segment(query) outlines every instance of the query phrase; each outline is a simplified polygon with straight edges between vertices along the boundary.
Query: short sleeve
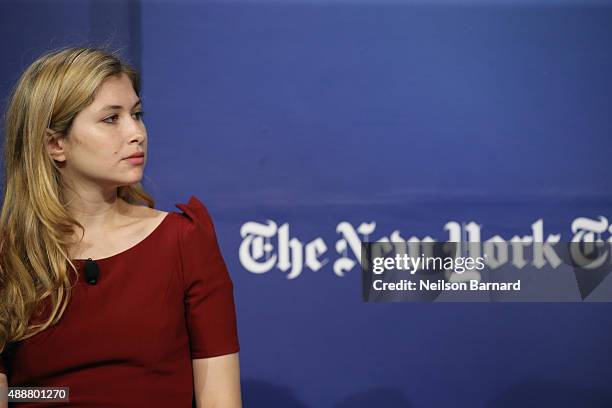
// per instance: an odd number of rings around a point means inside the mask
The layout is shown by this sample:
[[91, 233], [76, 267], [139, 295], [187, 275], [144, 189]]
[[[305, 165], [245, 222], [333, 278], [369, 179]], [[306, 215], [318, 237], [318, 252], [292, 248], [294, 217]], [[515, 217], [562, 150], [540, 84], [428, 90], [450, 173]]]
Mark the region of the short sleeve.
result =
[[215, 229], [207, 208], [193, 195], [187, 204], [175, 204], [187, 219], [179, 227], [179, 240], [182, 272], [184, 283], [184, 294], [186, 321], [190, 339], [191, 355], [192, 359], [213, 357], [238, 352], [239, 346], [233, 290], [233, 284], [218, 245]]

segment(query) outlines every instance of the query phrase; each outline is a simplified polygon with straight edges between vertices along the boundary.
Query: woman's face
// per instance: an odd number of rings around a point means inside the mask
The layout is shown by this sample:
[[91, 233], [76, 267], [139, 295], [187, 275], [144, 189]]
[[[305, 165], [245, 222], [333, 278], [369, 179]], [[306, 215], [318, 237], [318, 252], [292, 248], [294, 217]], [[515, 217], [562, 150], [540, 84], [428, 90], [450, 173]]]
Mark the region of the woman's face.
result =
[[[142, 178], [146, 162], [147, 134], [142, 118], [140, 102], [127, 75], [108, 77], [99, 87], [92, 103], [77, 114], [73, 121], [68, 137], [60, 139], [61, 149], [59, 154], [55, 154], [53, 158], [64, 163], [62, 167], [62, 176], [70, 179], [70, 184], [84, 186], [94, 184], [110, 189], [139, 182]], [[141, 164], [125, 159], [137, 152], [145, 153]]]

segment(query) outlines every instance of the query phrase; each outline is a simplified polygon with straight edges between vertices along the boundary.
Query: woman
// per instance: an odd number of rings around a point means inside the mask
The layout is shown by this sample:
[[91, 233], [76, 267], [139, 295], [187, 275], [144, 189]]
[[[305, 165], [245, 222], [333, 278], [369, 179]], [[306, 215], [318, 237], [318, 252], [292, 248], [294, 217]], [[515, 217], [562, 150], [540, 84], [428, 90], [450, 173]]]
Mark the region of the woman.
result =
[[[232, 282], [219, 249], [212, 220], [204, 205], [193, 195], [187, 204], [175, 204], [182, 212], [165, 212], [154, 209], [154, 202], [141, 185], [147, 154], [147, 134], [142, 118], [138, 72], [112, 54], [96, 48], [68, 48], [51, 52], [38, 59], [24, 72], [12, 94], [5, 117], [5, 187], [0, 226], [0, 383], [12, 387], [69, 387], [70, 406], [179, 407], [240, 407], [239, 350]], [[31, 406], [44, 407], [46, 402], [31, 402]]]

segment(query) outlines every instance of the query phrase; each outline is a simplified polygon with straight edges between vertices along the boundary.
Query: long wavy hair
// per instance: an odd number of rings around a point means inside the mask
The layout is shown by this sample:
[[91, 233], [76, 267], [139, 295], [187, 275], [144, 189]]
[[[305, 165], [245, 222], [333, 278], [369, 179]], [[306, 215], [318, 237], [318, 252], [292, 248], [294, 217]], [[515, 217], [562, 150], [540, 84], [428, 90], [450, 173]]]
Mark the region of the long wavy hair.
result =
[[[25, 70], [12, 91], [5, 114], [4, 165], [4, 181], [3, 200], [0, 218], [0, 353], [10, 343], [26, 339], [57, 323], [68, 305], [71, 289], [70, 270], [78, 278], [77, 269], [68, 256], [77, 225], [84, 233], [84, 227], [69, 214], [63, 192], [63, 186], [58, 165], [48, 153], [46, 133], [47, 128], [67, 138], [74, 118], [83, 109], [93, 102], [96, 91], [106, 78], [124, 73], [130, 78], [136, 94], [140, 97], [140, 77], [135, 69], [123, 61], [115, 52], [93, 47], [60, 48], [42, 55]], [[155, 202], [139, 182], [131, 185], [118, 187], [117, 196], [132, 204], [140, 203], [153, 209]]]

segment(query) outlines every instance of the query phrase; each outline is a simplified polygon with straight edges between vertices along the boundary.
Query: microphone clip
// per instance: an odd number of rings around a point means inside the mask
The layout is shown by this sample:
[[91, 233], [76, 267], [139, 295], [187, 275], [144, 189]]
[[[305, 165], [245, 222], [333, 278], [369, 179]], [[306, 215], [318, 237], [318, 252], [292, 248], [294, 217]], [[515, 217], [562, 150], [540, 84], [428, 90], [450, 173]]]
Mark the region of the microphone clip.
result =
[[85, 277], [88, 284], [92, 285], [96, 285], [99, 277], [99, 269], [98, 265], [96, 261], [91, 259], [92, 258], [88, 258], [86, 261], [84, 271], [85, 269]]

